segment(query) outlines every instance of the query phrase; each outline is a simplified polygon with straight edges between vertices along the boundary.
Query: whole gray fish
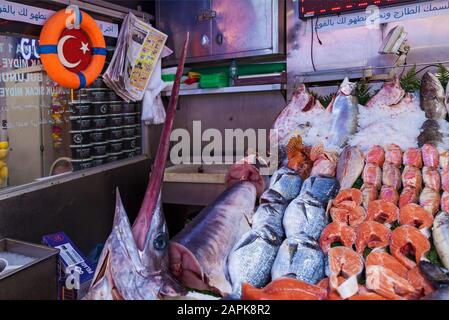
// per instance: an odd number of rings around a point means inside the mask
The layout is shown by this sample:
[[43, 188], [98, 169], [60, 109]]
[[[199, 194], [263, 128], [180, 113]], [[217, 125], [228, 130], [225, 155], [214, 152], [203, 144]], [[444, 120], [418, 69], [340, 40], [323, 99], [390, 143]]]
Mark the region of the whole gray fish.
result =
[[186, 290], [170, 275], [168, 268], [168, 256], [167, 252], [168, 234], [164, 216], [161, 207], [161, 199], [160, 195], [163, 176], [170, 143], [170, 135], [173, 125], [179, 93], [181, 79], [189, 42], [189, 33], [187, 33], [173, 87], [167, 112], [166, 121], [163, 128], [153, 168], [143, 202], [135, 223], [132, 230], [117, 189], [115, 216], [111, 233], [105, 244], [89, 292], [84, 299], [105, 299], [150, 300], [163, 298], [167, 296], [177, 296], [187, 294]]
[[298, 196], [290, 204], [287, 208], [284, 214], [283, 224], [286, 236], [286, 239], [281, 246], [272, 267], [272, 280], [288, 274], [294, 274], [297, 278], [311, 283], [315, 283], [324, 277], [324, 255], [317, 242], [328, 221], [326, 214], [326, 209], [329, 201], [335, 197], [339, 190], [339, 183], [335, 178], [325, 177], [310, 177], [304, 183]]
[[440, 289], [449, 287], [449, 271], [446, 269], [438, 266], [427, 261], [421, 261], [419, 264], [420, 271], [424, 276], [431, 284], [434, 289]]
[[445, 104], [445, 91], [437, 77], [433, 74], [427, 71], [422, 78], [421, 85], [420, 93], [421, 101], [421, 108], [425, 113], [427, 118], [436, 120], [441, 119], [445, 119], [447, 115], [447, 112]]
[[329, 200], [335, 197], [339, 190], [339, 184], [336, 179], [328, 177], [309, 177], [304, 183], [298, 197], [291, 202], [285, 211], [283, 221], [284, 228], [287, 239], [299, 237], [304, 234], [316, 240], [318, 240], [323, 230], [327, 224], [326, 210]]
[[431, 144], [435, 146], [437, 146], [441, 143], [443, 142], [443, 135], [440, 131], [440, 125], [437, 120], [427, 119], [423, 124], [420, 135], [418, 137], [418, 145], [420, 148], [425, 144]]
[[432, 230], [433, 240], [437, 251], [441, 261], [446, 268], [449, 268], [449, 214], [444, 212], [440, 212], [435, 218]]
[[[230, 168], [244, 177], [252, 177], [251, 181], [239, 181], [231, 184], [232, 186], [222, 194], [213, 203], [203, 210], [177, 235], [169, 242], [170, 267], [172, 272], [186, 287], [195, 289], [212, 291], [223, 296], [231, 292], [231, 285], [228, 276], [227, 260], [232, 249], [242, 236], [250, 230], [249, 220], [252, 216], [257, 196], [257, 187], [260, 183], [262, 177], [257, 181], [255, 181], [254, 173], [247, 173], [244, 168], [254, 167], [250, 165], [243, 165]], [[232, 172], [228, 175], [238, 179]]]
[[356, 83], [351, 83], [348, 78], [345, 78], [333, 103], [332, 108], [332, 125], [330, 131], [330, 143], [336, 147], [343, 148], [348, 140], [350, 135], [354, 134], [356, 132], [358, 125], [358, 98], [352, 95], [352, 94], [356, 87]]
[[284, 212], [289, 202], [299, 194], [302, 184], [302, 180], [296, 172], [286, 167], [283, 167], [275, 172], [271, 179], [269, 188], [263, 194], [260, 201], [261, 203], [253, 217], [252, 230], [244, 235], [235, 246], [228, 259], [228, 269], [229, 275], [233, 288], [233, 292], [236, 296], [240, 296], [241, 284], [244, 282], [248, 283], [254, 287], [261, 288], [268, 284], [270, 278], [271, 268], [284, 236], [284, 232], [282, 224], [282, 220]]
[[341, 190], [345, 189], [352, 188], [357, 179], [359, 178], [363, 171], [365, 165], [364, 158], [363, 154], [358, 147], [348, 147], [350, 146], [344, 148], [339, 158], [337, 168], [337, 180], [339, 181]]
[[272, 279], [277, 279], [288, 274], [294, 275], [296, 279], [315, 284], [324, 278], [325, 257], [317, 241], [305, 234], [301, 234], [299, 237], [286, 239], [282, 244], [276, 257], [271, 273]]

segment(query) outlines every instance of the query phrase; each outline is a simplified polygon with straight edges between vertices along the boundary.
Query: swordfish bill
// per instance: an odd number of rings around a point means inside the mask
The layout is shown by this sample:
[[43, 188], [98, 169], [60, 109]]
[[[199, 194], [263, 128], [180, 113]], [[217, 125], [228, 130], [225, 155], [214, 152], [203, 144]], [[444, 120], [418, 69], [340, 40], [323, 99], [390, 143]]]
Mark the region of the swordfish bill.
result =
[[158, 203], [158, 199], [160, 192], [168, 154], [170, 142], [170, 136], [172, 129], [178, 101], [181, 79], [184, 70], [184, 66], [189, 40], [189, 33], [187, 33], [186, 39], [180, 60], [170, 98], [166, 118], [161, 135], [160, 141], [150, 177], [150, 182], [146, 191], [143, 203], [132, 229], [134, 238], [140, 251], [143, 250], [144, 245], [152, 218], [153, 214]]
[[188, 32], [176, 75], [168, 108], [167, 115], [153, 168], [142, 206], [133, 228], [132, 229], [117, 189], [115, 216], [111, 233], [105, 244], [89, 292], [84, 299], [99, 300], [150, 300], [159, 299], [169, 296], [176, 296], [185, 295], [186, 291], [172, 276], [169, 271], [168, 252], [167, 248], [168, 242], [168, 232], [161, 206], [161, 185], [169, 148], [169, 137], [173, 124], [189, 39]]

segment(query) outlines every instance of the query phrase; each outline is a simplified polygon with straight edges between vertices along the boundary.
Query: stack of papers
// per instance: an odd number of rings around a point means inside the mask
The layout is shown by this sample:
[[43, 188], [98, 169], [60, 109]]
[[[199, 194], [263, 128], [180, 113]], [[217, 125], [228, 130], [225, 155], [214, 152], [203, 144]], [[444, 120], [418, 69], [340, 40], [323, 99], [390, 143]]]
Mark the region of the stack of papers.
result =
[[128, 102], [133, 102], [142, 100], [150, 79], [162, 53], [167, 39], [167, 35], [154, 28], [149, 24], [141, 20], [131, 13], [129, 13], [123, 22], [118, 39], [115, 51], [111, 61], [106, 71], [102, 77], [107, 86], [113, 90], [123, 99]]

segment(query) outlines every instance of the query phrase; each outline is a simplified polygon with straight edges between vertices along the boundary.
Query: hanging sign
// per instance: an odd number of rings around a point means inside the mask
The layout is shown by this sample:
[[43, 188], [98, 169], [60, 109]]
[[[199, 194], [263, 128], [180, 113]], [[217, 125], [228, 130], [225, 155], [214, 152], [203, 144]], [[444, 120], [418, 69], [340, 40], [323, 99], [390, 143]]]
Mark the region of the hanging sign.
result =
[[[0, 19], [23, 22], [38, 25], [44, 25], [48, 18], [55, 14], [55, 11], [40, 8], [22, 4], [8, 1], [0, 0]], [[118, 37], [119, 28], [117, 24], [96, 20], [96, 22], [101, 30], [104, 36], [116, 38]]]
[[101, 31], [93, 18], [86, 13], [73, 8], [69, 10], [65, 9], [59, 11], [48, 19], [42, 30], [39, 41], [39, 52], [42, 63], [45, 70], [53, 81], [66, 88], [75, 89], [83, 88], [88, 86], [99, 77], [103, 69], [106, 59], [107, 52], [104, 38]]
[[392, 7], [380, 8], [373, 6], [367, 8], [366, 12], [342, 14], [337, 16], [314, 18], [318, 20], [312, 22], [314, 27], [317, 31], [331, 31], [336, 29], [366, 26], [372, 28], [386, 23], [403, 21], [404, 20], [428, 17], [444, 14], [449, 14], [449, 1], [427, 1], [419, 3], [413, 3], [396, 7]]

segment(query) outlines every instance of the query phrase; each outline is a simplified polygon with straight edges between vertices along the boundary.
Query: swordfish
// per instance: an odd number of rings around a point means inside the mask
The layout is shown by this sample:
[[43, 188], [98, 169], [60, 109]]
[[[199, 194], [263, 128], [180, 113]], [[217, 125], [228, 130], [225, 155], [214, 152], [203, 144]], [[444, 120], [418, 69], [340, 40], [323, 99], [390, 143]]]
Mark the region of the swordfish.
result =
[[184, 287], [172, 277], [168, 269], [168, 232], [161, 205], [161, 186], [169, 149], [169, 140], [172, 129], [183, 71], [189, 40], [189, 33], [187, 33], [175, 79], [167, 111], [166, 121], [164, 125], [149, 182], [141, 208], [132, 229], [118, 192], [116, 194], [116, 206], [112, 232], [106, 242], [97, 267], [91, 287], [85, 299], [100, 300], [152, 300], [159, 299], [169, 296], [178, 296], [186, 294]]

